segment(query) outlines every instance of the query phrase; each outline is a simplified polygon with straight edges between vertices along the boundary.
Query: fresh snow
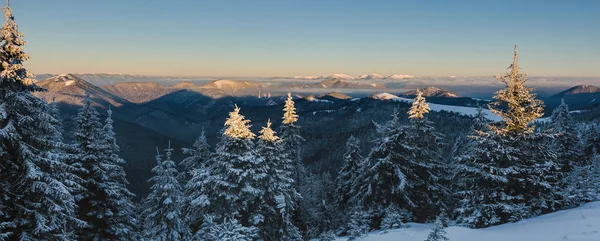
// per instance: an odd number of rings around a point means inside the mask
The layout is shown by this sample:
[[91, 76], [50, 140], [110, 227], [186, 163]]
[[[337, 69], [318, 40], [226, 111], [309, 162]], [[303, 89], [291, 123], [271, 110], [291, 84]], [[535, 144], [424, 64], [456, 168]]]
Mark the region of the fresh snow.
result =
[[[472, 229], [454, 226], [446, 228], [447, 236], [451, 241], [562, 241], [566, 240], [573, 241], [596, 241], [600, 240], [600, 202], [592, 202], [573, 209], [556, 212], [529, 219], [514, 223], [510, 223], [481, 229]], [[379, 231], [371, 233], [365, 238], [355, 240], [368, 241], [422, 241], [426, 239], [430, 231], [430, 224], [420, 224], [410, 223], [410, 227], [406, 228], [391, 230], [387, 233], [383, 234]], [[337, 239], [338, 241], [347, 240], [347, 238], [342, 237]]]
[[[456, 113], [469, 116], [475, 116], [477, 113], [477, 108], [473, 107], [460, 106], [456, 106], [437, 104], [428, 102], [429, 106], [432, 111], [442, 111], [442, 110]], [[404, 102], [411, 103], [415, 100], [396, 96], [392, 94], [388, 93], [381, 93], [374, 95], [370, 97], [374, 99], [395, 101], [396, 102]], [[502, 121], [501, 117], [494, 114], [488, 109], [483, 109], [484, 112], [487, 119], [494, 121]]]
[[364, 74], [357, 77], [356, 79], [360, 80], [364, 80], [379, 79], [384, 79], [385, 77], [381, 75], [374, 73], [372, 74]]
[[333, 78], [348, 79], [353, 79], [355, 78], [351, 76], [346, 74], [336, 74], [338, 73], [334, 74], [330, 76], [326, 77], [327, 78]]
[[391, 75], [385, 78], [390, 79], [403, 79], [414, 78], [414, 76], [410, 75], [396, 74], [392, 74], [394, 75]]

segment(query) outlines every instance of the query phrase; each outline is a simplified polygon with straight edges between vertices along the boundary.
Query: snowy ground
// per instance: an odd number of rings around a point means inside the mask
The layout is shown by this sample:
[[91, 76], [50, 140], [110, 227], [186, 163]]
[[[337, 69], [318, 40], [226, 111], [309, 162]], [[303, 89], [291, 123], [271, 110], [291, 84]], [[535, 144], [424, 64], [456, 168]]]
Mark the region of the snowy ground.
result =
[[[441, 111], [441, 110], [458, 113], [463, 115], [474, 116], [477, 114], [478, 108], [471, 107], [459, 106], [446, 105], [430, 103], [428, 102], [429, 106], [432, 111]], [[382, 93], [374, 96], [375, 98], [385, 100], [390, 100], [394, 101], [411, 103], [415, 100], [406, 98], [400, 97], [387, 93]], [[483, 109], [486, 118], [493, 121], [500, 121], [503, 119], [499, 116], [494, 114], [488, 109]]]
[[[446, 229], [448, 238], [452, 241], [559, 241], [600, 241], [600, 202], [592, 202], [570, 210], [561, 211], [518, 222], [501, 225], [483, 229], [470, 229], [462, 227], [450, 227]], [[366, 238], [357, 240], [370, 241], [424, 241], [430, 230], [430, 224], [411, 224], [411, 228], [392, 230], [386, 234], [382, 234], [378, 232], [371, 233]], [[345, 238], [339, 238], [340, 241], [348, 239]]]

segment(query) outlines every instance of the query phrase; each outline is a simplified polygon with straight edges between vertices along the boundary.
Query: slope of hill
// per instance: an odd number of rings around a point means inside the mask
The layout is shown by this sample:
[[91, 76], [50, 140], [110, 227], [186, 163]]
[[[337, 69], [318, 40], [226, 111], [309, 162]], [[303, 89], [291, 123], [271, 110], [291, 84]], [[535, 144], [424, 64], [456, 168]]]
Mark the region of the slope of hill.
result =
[[34, 94], [37, 96], [43, 98], [49, 101], [54, 97], [56, 97], [56, 101], [77, 106], [81, 104], [81, 102], [85, 96], [86, 90], [88, 90], [92, 99], [100, 105], [107, 107], [109, 104], [117, 107], [129, 103], [127, 100], [94, 85], [72, 74], [61, 74], [42, 81], [37, 82], [37, 85], [48, 90], [48, 92], [38, 92]]
[[324, 99], [328, 99], [343, 100], [352, 99], [352, 97], [348, 95], [341, 93], [333, 91], [325, 95], [320, 96], [320, 98]]
[[587, 94], [599, 94], [600, 92], [600, 87], [595, 86], [591, 85], [578, 85], [580, 86], [575, 86], [559, 93], [550, 97], [551, 98], [562, 98], [570, 95]]
[[[442, 89], [436, 87], [431, 86], [419, 90], [422, 92], [423, 97], [436, 97], [453, 98], [457, 98], [461, 96], [459, 95], [450, 91]], [[401, 94], [401, 96], [407, 97], [411, 98], [416, 96], [417, 94], [417, 90], [412, 90]]]
[[[428, 102], [429, 106], [432, 111], [446, 111], [468, 116], [475, 116], [477, 113], [477, 108], [475, 107], [460, 106], [448, 105], [432, 103]], [[381, 94], [376, 94], [369, 97], [370, 98], [380, 100], [398, 102], [402, 102], [411, 103], [415, 101], [412, 99], [400, 97], [387, 93], [379, 93]], [[501, 121], [502, 119], [501, 117], [494, 114], [488, 109], [483, 109], [484, 112], [487, 119], [494, 121]]]
[[[519, 241], [558, 241], [562, 240], [579, 241], [595, 241], [600, 240], [600, 202], [593, 202], [585, 204], [580, 207], [548, 214], [514, 223], [510, 223], [492, 227], [480, 229], [472, 229], [453, 226], [446, 228], [447, 236], [451, 241], [504, 241], [508, 240]], [[395, 241], [399, 240], [408, 241], [422, 241], [426, 239], [430, 231], [430, 224], [423, 224], [409, 223], [410, 227], [392, 230], [387, 233], [375, 232], [371, 233], [366, 237], [359, 240], [370, 241]], [[338, 241], [347, 240], [347, 238], [337, 238]]]
[[356, 79], [361, 80], [369, 80], [380, 79], [384, 79], [385, 77], [381, 75], [374, 73], [370, 74], [364, 74], [357, 77]]
[[115, 95], [123, 98], [133, 103], [144, 103], [155, 99], [172, 92], [176, 91], [176, 89], [166, 86], [155, 83], [147, 82], [124, 82], [111, 85], [103, 86], [101, 88]]
[[583, 109], [588, 109], [595, 105], [600, 104], [600, 87], [595, 86], [591, 85], [579, 85], [568, 89], [554, 95], [544, 100], [547, 108], [545, 112], [551, 113], [552, 109], [559, 105], [562, 99], [569, 105], [570, 109], [574, 110]]

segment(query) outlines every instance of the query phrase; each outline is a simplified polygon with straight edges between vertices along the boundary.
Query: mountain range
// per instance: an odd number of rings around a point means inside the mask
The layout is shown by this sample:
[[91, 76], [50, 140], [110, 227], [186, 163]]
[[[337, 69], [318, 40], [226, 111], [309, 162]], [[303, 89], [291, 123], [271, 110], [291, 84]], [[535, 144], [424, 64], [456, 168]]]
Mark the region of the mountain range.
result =
[[[309, 140], [319, 140], [319, 143], [305, 143], [307, 162], [316, 162], [317, 168], [331, 168], [339, 166], [338, 156], [343, 154], [343, 150], [329, 150], [325, 147], [344, 141], [351, 134], [362, 138], [366, 150], [374, 134], [372, 121], [381, 122], [388, 120], [391, 109], [398, 108], [406, 110], [410, 104], [402, 99], [409, 99], [415, 94], [414, 90], [387, 94], [380, 94], [375, 98], [354, 98], [355, 89], [361, 89], [376, 93], [386, 92], [385, 86], [376, 86], [343, 80], [338, 78], [328, 79], [315, 83], [284, 83], [276, 85], [266, 82], [243, 81], [226, 79], [213, 81], [200, 85], [186, 81], [166, 85], [148, 82], [128, 82], [97, 86], [76, 75], [71, 74], [55, 75], [36, 84], [49, 91], [35, 94], [49, 101], [54, 97], [59, 104], [67, 138], [75, 116], [87, 89], [94, 101], [101, 115], [106, 115], [106, 107], [113, 106], [113, 115], [122, 156], [130, 163], [126, 168], [128, 175], [133, 175], [130, 180], [139, 194], [148, 188], [146, 181], [155, 163], [153, 157], [156, 146], [164, 146], [170, 139], [175, 149], [191, 146], [202, 130], [206, 130], [209, 143], [215, 145], [228, 113], [237, 105], [242, 108], [241, 113], [252, 121], [252, 130], [256, 132], [270, 119], [274, 122], [274, 128], [278, 127], [284, 100], [283, 96], [289, 91], [293, 91], [302, 129], [302, 135]], [[439, 110], [449, 111], [472, 115], [475, 106], [487, 102], [467, 97], [462, 97], [453, 92], [433, 87], [428, 87], [421, 90], [428, 101]], [[581, 95], [598, 96], [600, 92], [587, 85], [568, 90], [554, 98], [564, 97], [567, 103]], [[439, 128], [451, 128], [449, 120], [458, 121], [454, 118], [443, 118], [444, 122], [439, 122]], [[174, 158], [180, 158], [182, 153], [176, 153]], [[450, 115], [451, 113], [440, 113], [438, 115]]]
[[414, 78], [414, 76], [408, 75], [398, 74], [394, 74], [387, 76], [380, 75], [375, 73], [369, 74], [363, 74], [355, 77], [350, 75], [337, 73], [327, 76], [306, 76], [284, 77], [274, 77], [271, 79], [285, 79], [308, 80], [313, 80], [332, 79], [355, 80], [385, 80], [387, 79], [392, 80], [405, 79]]

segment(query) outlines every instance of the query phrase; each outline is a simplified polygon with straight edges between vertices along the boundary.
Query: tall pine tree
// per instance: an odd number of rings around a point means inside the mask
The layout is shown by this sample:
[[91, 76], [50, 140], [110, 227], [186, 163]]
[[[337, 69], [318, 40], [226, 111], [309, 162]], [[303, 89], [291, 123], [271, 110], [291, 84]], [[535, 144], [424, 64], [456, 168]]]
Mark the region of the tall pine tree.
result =
[[247, 227], [254, 226], [262, 222], [264, 218], [260, 213], [260, 208], [261, 201], [264, 195], [263, 183], [266, 177], [267, 169], [264, 160], [257, 156], [254, 143], [255, 134], [250, 131], [249, 120], [239, 113], [240, 108], [236, 106], [234, 111], [230, 112], [223, 131], [221, 139], [216, 148], [216, 154], [208, 161], [210, 172], [206, 178], [205, 176], [202, 186], [211, 188], [204, 189], [210, 191], [205, 202], [208, 206], [208, 210], [219, 220], [226, 218], [236, 218], [242, 225]]
[[115, 134], [113, 130], [113, 123], [110, 110], [105, 126], [101, 124], [98, 113], [93, 106], [93, 102], [88, 91], [75, 121], [73, 133], [74, 143], [71, 148], [74, 152], [72, 163], [78, 170], [78, 175], [84, 190], [77, 195], [79, 208], [78, 213], [79, 218], [87, 222], [90, 226], [78, 231], [79, 239], [88, 240], [101, 240], [105, 239], [118, 240], [130, 240], [135, 234], [135, 224], [134, 207], [132, 203], [133, 194], [126, 189], [127, 182], [123, 168], [124, 161], [118, 156], [119, 148], [115, 140]]
[[541, 112], [543, 108], [541, 101], [535, 99], [535, 95], [529, 92], [533, 89], [523, 86], [527, 80], [524, 74], [519, 72], [518, 57], [515, 47], [513, 62], [506, 75], [498, 78], [506, 84], [506, 88], [497, 92], [495, 97], [496, 101], [489, 106], [492, 112], [502, 117], [504, 122], [489, 126], [491, 131], [480, 131], [474, 136], [468, 152], [458, 157], [458, 176], [454, 179], [461, 180], [458, 193], [459, 205], [456, 211], [460, 221], [472, 227], [485, 227], [498, 224], [517, 221], [530, 216], [535, 215], [555, 209], [561, 205], [560, 190], [555, 187], [560, 187], [559, 165], [555, 161], [555, 154], [546, 148], [549, 139], [548, 135], [533, 132], [534, 128], [532, 122], [537, 118], [543, 116]]
[[35, 84], [34, 76], [22, 66], [29, 57], [21, 49], [25, 44], [15, 22], [10, 6], [3, 8], [6, 19], [0, 34], [0, 240], [71, 240], [73, 228], [85, 226], [83, 222], [75, 217], [76, 202], [71, 193], [76, 185], [72, 182], [75, 178], [72, 167], [64, 163], [64, 157], [57, 149], [62, 146], [60, 134], [56, 124], [59, 120], [54, 117], [51, 109], [45, 101], [33, 96], [32, 92], [45, 91]]
[[181, 186], [178, 179], [179, 173], [176, 168], [175, 162], [171, 159], [172, 149], [169, 142], [169, 148], [165, 150], [166, 154], [166, 159], [162, 161], [157, 147], [157, 157], [156, 155], [157, 164], [152, 170], [154, 176], [148, 180], [153, 183], [150, 193], [145, 200], [143, 217], [145, 218], [143, 227], [145, 240], [168, 241], [189, 240], [191, 236], [190, 231], [184, 220], [184, 213], [185, 197]]
[[341, 208], [346, 209], [350, 206], [349, 200], [357, 190], [355, 190], [358, 176], [359, 176], [361, 171], [364, 170], [363, 163], [364, 165], [364, 157], [360, 153], [360, 142], [355, 136], [350, 136], [346, 144], [346, 152], [343, 157], [344, 161], [344, 164], [338, 173], [336, 180], [336, 185], [337, 203]]
[[271, 123], [269, 119], [266, 127], [262, 127], [257, 144], [257, 154], [264, 159], [267, 170], [267, 175], [263, 183], [265, 192], [261, 209], [264, 217], [264, 222], [260, 225], [261, 237], [265, 240], [293, 240], [300, 235], [298, 229], [291, 223], [293, 211], [297, 208], [296, 202], [298, 194], [294, 186], [294, 181], [292, 175], [292, 169], [294, 164], [285, 154], [281, 140], [271, 128]]
[[283, 142], [283, 148], [285, 152], [288, 156], [294, 163], [294, 179], [296, 182], [296, 189], [298, 189], [301, 184], [302, 178], [305, 174], [305, 168], [303, 162], [301, 158], [301, 146], [304, 139], [300, 134], [300, 126], [295, 124], [298, 120], [298, 118], [291, 93], [287, 93], [287, 97], [283, 111], [282, 124], [280, 127], [281, 138]]
[[191, 178], [191, 173], [194, 169], [201, 168], [204, 164], [211, 156], [213, 154], [207, 141], [204, 130], [202, 130], [201, 134], [194, 143], [193, 148], [182, 148], [183, 155], [187, 155], [187, 157], [181, 161], [180, 165], [182, 166], [184, 171], [181, 173], [183, 181], [186, 182]]
[[414, 221], [424, 221], [433, 219], [440, 209], [445, 206], [447, 195], [445, 184], [446, 170], [439, 153], [439, 147], [441, 143], [441, 136], [434, 129], [424, 115], [430, 110], [419, 90], [417, 96], [409, 111], [410, 125], [401, 125], [397, 111], [394, 110], [393, 119], [385, 125], [377, 125], [377, 130], [382, 136], [375, 140], [375, 145], [367, 159], [368, 168], [359, 178], [359, 189], [355, 198], [366, 207], [376, 209], [375, 221], [379, 222], [383, 216], [386, 208], [393, 205], [413, 212]]

